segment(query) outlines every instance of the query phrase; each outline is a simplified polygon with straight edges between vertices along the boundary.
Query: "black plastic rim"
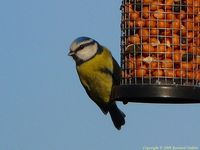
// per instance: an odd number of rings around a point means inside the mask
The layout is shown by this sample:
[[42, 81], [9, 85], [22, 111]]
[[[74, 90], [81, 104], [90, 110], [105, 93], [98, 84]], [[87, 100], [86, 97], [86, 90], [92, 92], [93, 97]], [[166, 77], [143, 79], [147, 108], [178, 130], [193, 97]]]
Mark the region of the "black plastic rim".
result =
[[200, 103], [200, 88], [198, 87], [184, 86], [180, 86], [160, 85], [120, 85], [118, 86], [114, 86], [112, 92], [111, 99], [115, 101], [121, 101], [125, 103], [125, 104], [129, 102], [151, 103], [164, 103], [177, 104], [196, 103]]

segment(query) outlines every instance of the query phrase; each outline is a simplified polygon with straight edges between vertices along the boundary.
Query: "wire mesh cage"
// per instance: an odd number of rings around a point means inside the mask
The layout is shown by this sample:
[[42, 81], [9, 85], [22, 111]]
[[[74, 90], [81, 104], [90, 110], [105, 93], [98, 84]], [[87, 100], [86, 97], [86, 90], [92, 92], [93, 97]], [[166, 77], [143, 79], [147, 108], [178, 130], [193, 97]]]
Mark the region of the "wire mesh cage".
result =
[[126, 102], [131, 101], [165, 103], [189, 103], [200, 102], [200, 0], [123, 0], [121, 7], [121, 66], [122, 70], [121, 81], [121, 86], [114, 86], [112, 98]]

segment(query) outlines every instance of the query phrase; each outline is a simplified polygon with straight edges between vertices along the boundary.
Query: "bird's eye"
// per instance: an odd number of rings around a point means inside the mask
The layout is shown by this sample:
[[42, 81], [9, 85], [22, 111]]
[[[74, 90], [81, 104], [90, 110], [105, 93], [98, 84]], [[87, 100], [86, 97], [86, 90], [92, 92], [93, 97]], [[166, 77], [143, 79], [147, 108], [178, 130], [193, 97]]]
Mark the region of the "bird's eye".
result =
[[84, 45], [80, 45], [79, 49], [83, 49], [84, 47]]
[[77, 52], [81, 50], [85, 47], [84, 45], [81, 45], [74, 51]]

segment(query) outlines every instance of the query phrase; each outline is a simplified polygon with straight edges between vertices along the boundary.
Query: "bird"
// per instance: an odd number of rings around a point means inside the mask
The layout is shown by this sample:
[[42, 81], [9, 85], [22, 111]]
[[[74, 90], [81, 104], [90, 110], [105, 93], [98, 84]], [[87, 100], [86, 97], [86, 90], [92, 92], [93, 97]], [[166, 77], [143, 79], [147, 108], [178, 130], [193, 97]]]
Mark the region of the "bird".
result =
[[120, 85], [120, 75], [121, 71], [120, 67], [117, 62], [111, 54], [110, 50], [100, 44], [95, 40], [89, 37], [78, 37], [71, 43], [70, 48], [68, 55], [72, 57], [75, 62], [76, 66], [77, 73], [79, 77], [80, 81], [84, 88], [87, 94], [90, 98], [101, 110], [105, 115], [109, 113], [111, 117], [113, 124], [119, 131], [125, 123], [125, 119], [126, 115], [119, 109], [115, 101], [111, 101], [110, 98], [113, 85]]

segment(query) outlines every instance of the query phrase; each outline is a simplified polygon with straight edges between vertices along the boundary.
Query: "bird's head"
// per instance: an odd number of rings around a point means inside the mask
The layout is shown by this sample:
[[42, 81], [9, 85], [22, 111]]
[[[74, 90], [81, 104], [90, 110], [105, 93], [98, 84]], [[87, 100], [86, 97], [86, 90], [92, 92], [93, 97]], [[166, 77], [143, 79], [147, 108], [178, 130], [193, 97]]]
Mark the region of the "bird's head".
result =
[[70, 47], [70, 53], [69, 51], [68, 55], [73, 57], [73, 58], [77, 63], [80, 62], [84, 62], [91, 59], [92, 58], [97, 54], [99, 47], [99, 46], [98, 42], [93, 39], [92, 39], [88, 37], [80, 37], [76, 39], [72, 42], [72, 43]]

